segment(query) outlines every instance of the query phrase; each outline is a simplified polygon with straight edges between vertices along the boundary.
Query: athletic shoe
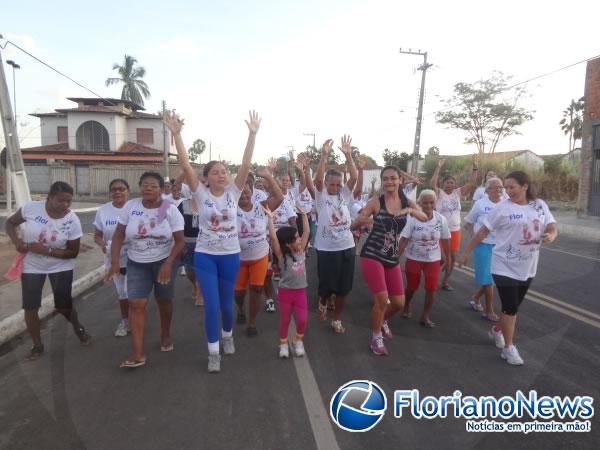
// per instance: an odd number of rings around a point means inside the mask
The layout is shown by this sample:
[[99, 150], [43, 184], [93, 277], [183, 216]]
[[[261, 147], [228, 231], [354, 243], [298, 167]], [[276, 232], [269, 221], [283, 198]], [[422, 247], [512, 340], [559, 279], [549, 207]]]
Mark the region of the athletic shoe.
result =
[[231, 337], [222, 337], [223, 353], [226, 355], [231, 355], [235, 353], [235, 348], [234, 343], [233, 336], [229, 336]]
[[503, 348], [501, 353], [501, 357], [507, 361], [511, 365], [522, 365], [525, 363], [519, 354], [517, 349], [513, 344], [511, 346]]
[[387, 320], [384, 320], [381, 331], [382, 331], [382, 334], [383, 338], [389, 340], [393, 338], [393, 335], [390, 328], [389, 327]]
[[483, 306], [479, 303], [477, 303], [473, 300], [470, 300], [469, 303], [470, 306], [473, 311], [479, 312], [483, 312], [484, 310]]
[[279, 358], [284, 359], [285, 357], [285, 359], [289, 358], [289, 348], [287, 343], [283, 344], [280, 344], [279, 349]]
[[272, 313], [276, 312], [275, 303], [273, 299], [267, 299], [265, 303], [265, 311], [269, 313]]
[[221, 358], [220, 354], [209, 354], [208, 359], [208, 372], [211, 373], [215, 373], [220, 372], [220, 368]]
[[128, 335], [128, 325], [126, 325], [124, 321], [121, 321], [119, 324], [117, 329], [114, 334], [116, 338], [117, 337], [124, 337]]
[[387, 350], [385, 347], [383, 340], [383, 336], [377, 336], [379, 337], [374, 337], [371, 342], [370, 347], [372, 351], [375, 355], [387, 355]]
[[180, 276], [186, 276], [186, 271], [184, 266], [181, 266], [179, 273]]
[[297, 357], [300, 357], [304, 356], [305, 352], [304, 346], [302, 340], [298, 340], [293, 343], [294, 351], [294, 352]]
[[495, 331], [494, 327], [492, 327], [488, 332], [488, 336], [491, 340], [495, 342], [495, 346], [500, 349], [503, 349], [505, 345], [504, 337], [502, 333], [502, 331]]

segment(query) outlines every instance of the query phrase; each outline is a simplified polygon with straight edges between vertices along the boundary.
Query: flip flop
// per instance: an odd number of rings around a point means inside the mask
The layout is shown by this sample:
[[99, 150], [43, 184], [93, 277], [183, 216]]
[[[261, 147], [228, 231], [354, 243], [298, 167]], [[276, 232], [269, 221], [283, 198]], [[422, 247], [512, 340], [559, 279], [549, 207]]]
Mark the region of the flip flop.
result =
[[410, 312], [404, 313], [403, 311], [402, 316], [403, 318], [408, 319], [412, 317], [412, 314]]
[[490, 317], [490, 316], [486, 314], [482, 314], [481, 317], [483, 320], [487, 320], [494, 323], [498, 322], [499, 320], [498, 316], [494, 314], [494, 315]]
[[44, 346], [42, 345], [38, 345], [40, 346], [33, 346], [30, 351], [29, 355], [26, 358], [27, 361], [34, 361], [38, 359], [43, 355], [44, 351]]
[[143, 366], [147, 363], [145, 358], [142, 360], [127, 360], [123, 362], [120, 364], [120, 368], [135, 368]]
[[161, 343], [160, 350], [162, 352], [170, 352], [174, 350], [174, 347], [172, 343], [170, 343], [166, 345], [162, 345]]
[[453, 288], [449, 285], [442, 285], [441, 288], [443, 290], [448, 291], [452, 291], [455, 289]]
[[430, 329], [435, 327], [435, 323], [429, 320], [425, 321], [420, 321], [420, 325], [426, 328], [430, 328]]
[[479, 303], [474, 302], [476, 301], [470, 300], [469, 304], [472, 310], [478, 312], [482, 312], [483, 310], [483, 306]]

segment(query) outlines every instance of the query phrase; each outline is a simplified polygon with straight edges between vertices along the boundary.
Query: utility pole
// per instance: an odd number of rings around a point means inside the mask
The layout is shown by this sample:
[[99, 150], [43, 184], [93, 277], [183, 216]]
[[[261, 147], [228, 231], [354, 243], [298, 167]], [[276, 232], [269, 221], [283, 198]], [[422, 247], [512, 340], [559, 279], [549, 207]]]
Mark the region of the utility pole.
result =
[[[163, 119], [163, 149], [165, 164], [165, 178], [169, 178], [169, 150], [167, 147], [167, 143], [166, 126]], [[166, 110], [166, 103], [163, 99], [162, 104], [162, 110], [163, 118], [164, 118]]]
[[[6, 145], [6, 160], [11, 186], [14, 187], [15, 205], [17, 209], [27, 202], [31, 201], [31, 198], [23, 161], [20, 149], [15, 116], [11, 108], [9, 93], [5, 75], [1, 52], [0, 53], [0, 118], [2, 123]], [[7, 204], [7, 208], [12, 206]]]
[[316, 138], [315, 133], [303, 133], [304, 136], [312, 136], [313, 138], [313, 148], [316, 149], [316, 141], [315, 143]]
[[433, 65], [427, 62], [427, 52], [421, 52], [421, 50], [413, 51], [410, 48], [407, 52], [400, 49], [401, 54], [419, 55], [424, 57], [424, 61], [422, 65], [417, 68], [422, 71], [422, 75], [417, 117], [414, 144], [413, 155], [411, 167], [411, 175], [416, 176], [418, 171], [418, 167], [420, 143], [422, 118], [424, 97], [426, 72]]

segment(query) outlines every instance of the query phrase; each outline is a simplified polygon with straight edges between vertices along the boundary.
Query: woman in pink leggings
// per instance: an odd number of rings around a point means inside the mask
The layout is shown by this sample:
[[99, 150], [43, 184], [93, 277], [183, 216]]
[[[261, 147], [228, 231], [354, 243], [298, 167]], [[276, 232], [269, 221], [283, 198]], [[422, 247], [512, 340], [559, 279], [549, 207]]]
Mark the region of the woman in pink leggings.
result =
[[307, 321], [308, 305], [306, 293], [307, 283], [305, 264], [305, 250], [310, 234], [310, 230], [306, 213], [298, 209], [298, 213], [302, 216], [303, 234], [299, 236], [297, 227], [285, 226], [275, 231], [272, 212], [265, 208], [269, 218], [269, 230], [273, 253], [279, 262], [280, 276], [278, 295], [280, 316], [279, 335], [280, 339], [279, 358], [289, 358], [288, 333], [291, 317], [293, 312], [296, 323], [296, 332], [293, 341], [294, 351], [297, 357], [303, 356], [305, 352], [303, 344], [303, 340]]
[[383, 339], [392, 339], [392, 334], [386, 320], [404, 306], [404, 291], [399, 261], [398, 243], [408, 215], [413, 214], [420, 218], [426, 217], [415, 204], [407, 199], [402, 189], [400, 170], [394, 166], [387, 166], [380, 172], [383, 195], [372, 198], [362, 210], [358, 217], [352, 224], [352, 229], [357, 229], [364, 226], [373, 226], [360, 253], [360, 263], [363, 276], [373, 295], [374, 300], [372, 312], [372, 338], [370, 348], [375, 355], [387, 355]]

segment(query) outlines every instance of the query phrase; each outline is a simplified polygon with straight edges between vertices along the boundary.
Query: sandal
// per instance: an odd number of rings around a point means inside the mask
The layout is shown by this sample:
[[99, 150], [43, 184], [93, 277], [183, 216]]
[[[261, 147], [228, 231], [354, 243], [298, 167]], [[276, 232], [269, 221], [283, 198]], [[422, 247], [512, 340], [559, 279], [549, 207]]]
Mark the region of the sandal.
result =
[[487, 320], [491, 322], [498, 322], [499, 320], [499, 318], [495, 313], [491, 314], [485, 314], [485, 313], [480, 315], [483, 320]]
[[125, 361], [120, 364], [120, 368], [135, 368], [143, 366], [146, 364], [146, 358], [145, 358], [141, 360], [129, 360], [129, 359]]
[[174, 345], [171, 343], [169, 343], [165, 345], [161, 344], [160, 349], [161, 352], [170, 352], [174, 350]]
[[319, 302], [318, 304], [318, 308], [319, 316], [318, 315], [319, 320], [323, 321], [327, 320], [327, 307], [326, 305]]
[[426, 328], [430, 328], [430, 329], [435, 327], [436, 326], [435, 323], [429, 320], [425, 320], [427, 321], [420, 321], [420, 325]]
[[483, 312], [483, 306], [479, 303], [475, 302], [474, 300], [470, 300], [469, 303], [469, 305], [473, 311], [479, 312]]
[[447, 284], [441, 286], [441, 289], [447, 291], [454, 291], [454, 288], [451, 286]]
[[92, 338], [92, 336], [86, 333], [83, 334], [83, 335], [79, 337], [80, 341], [80, 343], [82, 346], [86, 346], [90, 345]]
[[342, 324], [341, 320], [332, 320], [330, 324], [336, 334], [342, 334], [346, 331]]
[[408, 319], [412, 317], [412, 316], [411, 312], [403, 312], [402, 315], [403, 318]]
[[204, 300], [202, 295], [199, 295], [195, 297], [195, 301], [194, 305], [199, 307], [204, 306]]
[[44, 348], [43, 344], [39, 344], [41, 345], [35, 345], [31, 348], [30, 353], [26, 358], [26, 360], [30, 361], [34, 361], [38, 359], [42, 356], [44, 352]]

